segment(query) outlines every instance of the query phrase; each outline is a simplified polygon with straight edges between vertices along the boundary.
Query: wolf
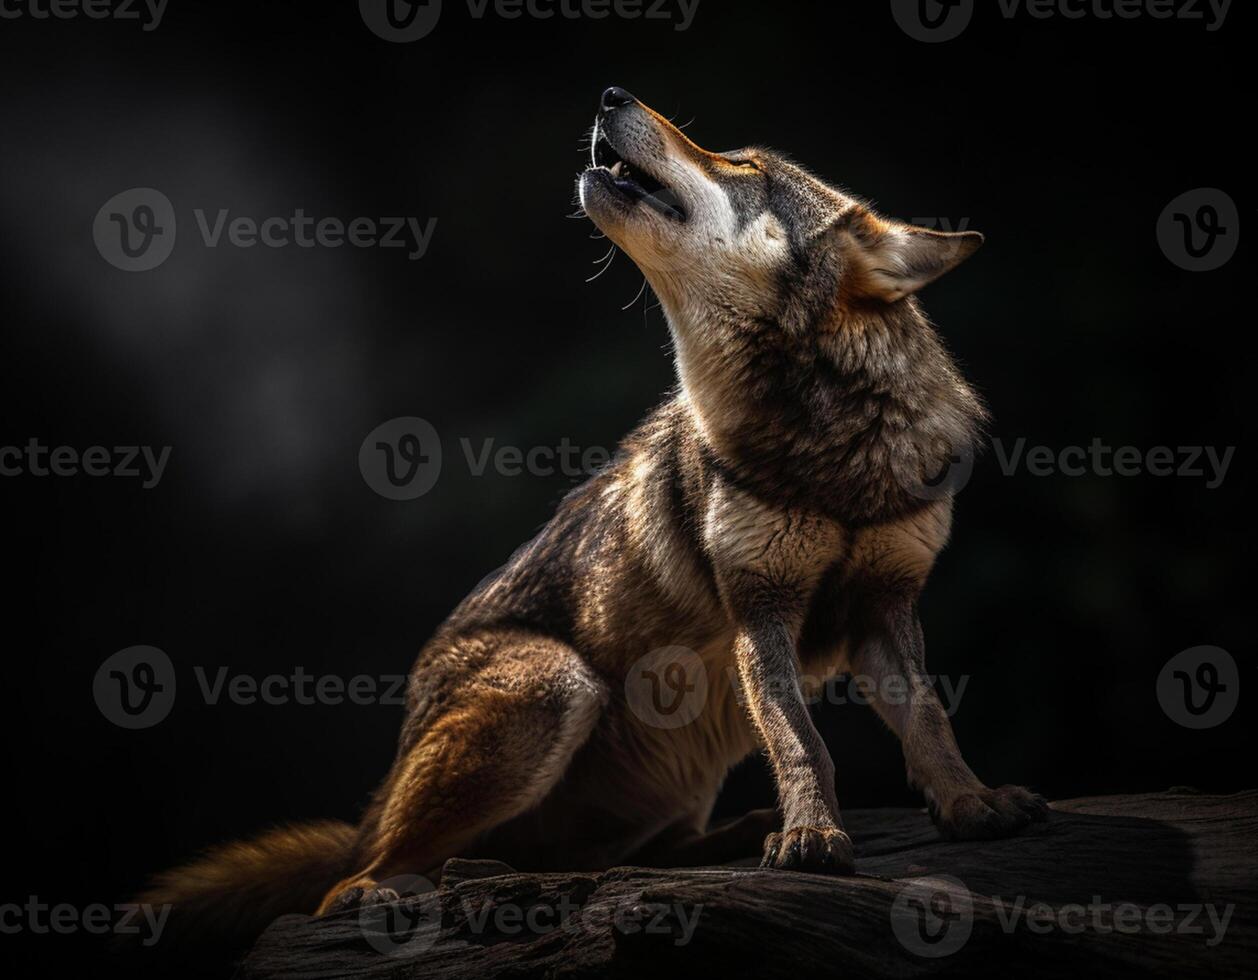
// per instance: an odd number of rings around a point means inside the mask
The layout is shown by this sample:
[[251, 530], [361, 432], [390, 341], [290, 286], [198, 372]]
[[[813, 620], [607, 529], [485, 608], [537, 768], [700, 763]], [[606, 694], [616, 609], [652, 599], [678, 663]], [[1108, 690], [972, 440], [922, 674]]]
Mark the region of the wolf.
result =
[[[817, 684], [846, 671], [872, 679], [873, 707], [901, 742], [907, 773], [944, 836], [963, 839], [1004, 837], [1046, 817], [1044, 799], [1019, 786], [987, 787], [966, 764], [926, 671], [917, 600], [951, 529], [952, 489], [938, 477], [978, 440], [986, 412], [923, 312], [915, 294], [980, 248], [980, 233], [932, 231], [891, 220], [767, 148], [707, 151], [628, 92], [613, 86], [601, 95], [588, 166], [576, 183], [583, 211], [642, 271], [667, 315], [679, 380], [674, 394], [621, 443], [613, 462], [563, 499], [551, 521], [457, 607], [417, 656], [394, 764], [356, 827], [327, 822], [277, 830], [162, 875], [144, 901], [174, 905], [174, 917], [259, 928], [286, 910], [328, 912], [394, 900], [403, 875], [437, 876], [452, 856], [494, 857], [520, 870], [595, 869], [622, 863], [686, 867], [760, 854], [763, 868], [843, 875], [854, 872], [854, 852], [836, 801], [834, 764], [807, 709]], [[731, 766], [762, 750], [775, 776], [779, 806], [711, 827], [713, 803]], [[878, 697], [898, 684], [906, 697]]]

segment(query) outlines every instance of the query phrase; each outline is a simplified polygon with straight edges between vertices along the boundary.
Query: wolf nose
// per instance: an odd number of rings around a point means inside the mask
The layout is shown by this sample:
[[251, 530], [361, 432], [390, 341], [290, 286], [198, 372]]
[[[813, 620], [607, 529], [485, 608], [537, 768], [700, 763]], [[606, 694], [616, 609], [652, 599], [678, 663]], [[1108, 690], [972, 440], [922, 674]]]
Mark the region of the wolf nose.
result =
[[637, 102], [634, 96], [618, 86], [611, 86], [604, 91], [601, 98], [601, 110], [607, 111]]

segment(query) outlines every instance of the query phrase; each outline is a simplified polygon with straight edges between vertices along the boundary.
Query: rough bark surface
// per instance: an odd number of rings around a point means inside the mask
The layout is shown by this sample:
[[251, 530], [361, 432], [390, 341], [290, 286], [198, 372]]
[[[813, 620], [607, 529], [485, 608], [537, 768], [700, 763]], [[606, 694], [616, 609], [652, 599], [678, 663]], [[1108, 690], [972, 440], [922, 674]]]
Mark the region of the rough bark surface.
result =
[[1089, 798], [1054, 803], [1051, 819], [1012, 840], [954, 843], [941, 841], [925, 813], [903, 809], [848, 811], [844, 820], [858, 847], [858, 875], [833, 878], [741, 867], [665, 870], [624, 867], [596, 873], [521, 874], [494, 862], [451, 861], [439, 889], [389, 906], [319, 919], [290, 915], [277, 920], [260, 939], [238, 974], [248, 980], [296, 977], [458, 978], [708, 976], [721, 969], [759, 978], [961, 976], [1009, 976], [1015, 969], [1037, 976], [1258, 976], [1258, 858], [1258, 790], [1220, 797], [1178, 789], [1163, 793]]

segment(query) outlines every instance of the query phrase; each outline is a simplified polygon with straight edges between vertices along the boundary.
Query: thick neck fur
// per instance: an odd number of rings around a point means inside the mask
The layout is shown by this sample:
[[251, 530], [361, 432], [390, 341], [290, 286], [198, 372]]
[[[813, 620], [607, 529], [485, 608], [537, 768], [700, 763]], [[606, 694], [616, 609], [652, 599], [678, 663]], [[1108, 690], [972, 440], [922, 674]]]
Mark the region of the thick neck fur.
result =
[[970, 452], [986, 414], [913, 297], [893, 304], [828, 299], [811, 307], [793, 292], [789, 303], [776, 303], [778, 315], [738, 314], [739, 302], [665, 302], [675, 342], [683, 398], [707, 447], [729, 478], [767, 500], [826, 514], [856, 527], [898, 518], [924, 505], [920, 481], [937, 474], [954, 454]]

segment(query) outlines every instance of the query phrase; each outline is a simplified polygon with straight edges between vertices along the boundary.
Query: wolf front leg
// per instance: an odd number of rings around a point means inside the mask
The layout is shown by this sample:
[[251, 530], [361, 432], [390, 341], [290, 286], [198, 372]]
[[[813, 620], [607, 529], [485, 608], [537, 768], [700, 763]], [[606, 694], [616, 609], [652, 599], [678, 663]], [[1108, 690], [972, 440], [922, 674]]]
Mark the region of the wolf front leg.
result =
[[1019, 786], [1009, 785], [991, 789], [983, 784], [964, 761], [954, 736], [951, 721], [926, 672], [924, 638], [914, 596], [894, 591], [866, 596], [861, 604], [866, 627], [854, 652], [853, 667], [867, 682], [871, 705], [901, 740], [909, 782], [924, 792], [937, 825], [945, 836], [956, 839], [983, 839], [1006, 836], [1047, 815], [1047, 807], [1042, 798]]
[[783, 817], [782, 831], [767, 835], [761, 867], [766, 867], [847, 875], [854, 871], [854, 853], [851, 839], [843, 829], [835, 795], [833, 762], [810, 717], [800, 685], [794, 632], [786, 622], [770, 616], [759, 616], [741, 625], [735, 640], [736, 664], [745, 702], [772, 764]]

